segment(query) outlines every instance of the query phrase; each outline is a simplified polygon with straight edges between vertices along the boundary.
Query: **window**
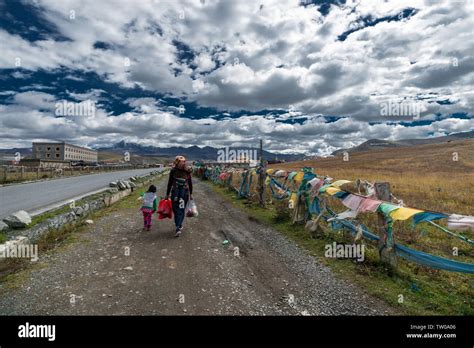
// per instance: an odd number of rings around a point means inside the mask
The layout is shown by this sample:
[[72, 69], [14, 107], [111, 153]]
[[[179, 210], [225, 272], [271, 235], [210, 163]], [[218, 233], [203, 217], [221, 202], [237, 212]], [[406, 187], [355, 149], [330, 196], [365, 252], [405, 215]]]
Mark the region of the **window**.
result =
[[56, 151], [60, 151], [60, 147], [56, 147]]
[[46, 153], [46, 157], [49, 158], [52, 156], [48, 153], [47, 155]]
[[56, 154], [56, 158], [59, 158], [61, 156], [58, 154]]
[[47, 151], [50, 151], [51, 149], [51, 147], [47, 147]]
[[41, 149], [41, 146], [37, 146], [37, 150], [40, 151], [41, 151], [42, 147]]

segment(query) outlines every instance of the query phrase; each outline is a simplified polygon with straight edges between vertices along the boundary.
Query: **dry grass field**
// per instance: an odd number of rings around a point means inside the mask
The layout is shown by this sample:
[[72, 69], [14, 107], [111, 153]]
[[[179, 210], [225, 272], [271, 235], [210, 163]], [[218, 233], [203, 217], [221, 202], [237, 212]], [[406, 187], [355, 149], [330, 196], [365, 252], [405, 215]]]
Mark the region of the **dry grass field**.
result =
[[[474, 140], [466, 140], [439, 144], [385, 149], [350, 154], [347, 162], [343, 160], [342, 156], [312, 160], [271, 165], [270, 167], [291, 170], [297, 170], [303, 167], [312, 167], [315, 173], [331, 176], [335, 179], [341, 179], [354, 180], [359, 178], [371, 181], [390, 181], [392, 193], [398, 198], [403, 200], [407, 206], [421, 209], [438, 211], [447, 213], [474, 214]], [[457, 152], [457, 162], [455, 157]]]
[[[406, 206], [426, 210], [467, 215], [474, 215], [474, 139], [436, 144], [375, 150], [350, 154], [348, 160], [344, 161], [342, 155], [336, 157], [270, 165], [271, 168], [297, 170], [303, 167], [312, 167], [314, 172], [321, 175], [327, 175], [335, 179], [355, 180], [359, 178], [374, 182], [390, 182], [392, 192], [398, 199], [402, 199]], [[409, 313], [426, 314], [473, 314], [474, 280], [472, 275], [435, 270], [402, 260], [399, 264], [396, 276], [386, 277], [375, 272], [378, 258], [375, 254], [369, 257], [374, 263], [363, 271], [361, 267], [355, 269], [362, 276], [360, 280], [371, 292], [389, 300], [408, 285], [415, 284], [416, 291], [410, 290], [413, 302], [405, 308]], [[427, 223], [421, 223], [414, 229], [410, 218], [406, 221], [396, 221], [393, 228], [395, 241], [414, 249], [462, 262], [474, 263], [474, 246], [450, 236]], [[376, 213], [360, 214], [357, 219], [376, 232]], [[317, 251], [318, 245], [303, 235], [290, 234], [308, 246], [309, 250]], [[340, 212], [347, 209], [336, 199], [331, 199], [330, 205]], [[453, 231], [474, 241], [474, 233], [470, 231]], [[340, 264], [333, 265], [352, 279], [353, 274], [344, 269], [347, 265]], [[458, 255], [453, 255], [453, 248], [458, 248]], [[445, 227], [445, 219], [437, 222]]]
[[[394, 196], [403, 200], [405, 206], [426, 210], [467, 215], [474, 215], [474, 139], [433, 145], [425, 145], [377, 150], [350, 154], [348, 160], [344, 161], [342, 155], [337, 157], [272, 165], [271, 167], [289, 170], [297, 170], [303, 167], [312, 167], [315, 173], [332, 176], [335, 180], [340, 179], [354, 180], [358, 178], [367, 180], [371, 182], [389, 182]], [[417, 249], [430, 252], [442, 256], [451, 256], [453, 247], [457, 247], [463, 251], [461, 258], [466, 257], [474, 261], [474, 255], [473, 248], [466, 243], [455, 238], [450, 237], [429, 225], [423, 224], [413, 230], [410, 220], [394, 222], [394, 237], [408, 246], [416, 245]], [[370, 226], [375, 226], [375, 214], [364, 214], [359, 216], [360, 220]], [[346, 209], [336, 200], [332, 200], [333, 206], [342, 210]], [[470, 232], [460, 232], [467, 237], [474, 240], [474, 234]], [[444, 225], [444, 221], [440, 220], [439, 224]]]

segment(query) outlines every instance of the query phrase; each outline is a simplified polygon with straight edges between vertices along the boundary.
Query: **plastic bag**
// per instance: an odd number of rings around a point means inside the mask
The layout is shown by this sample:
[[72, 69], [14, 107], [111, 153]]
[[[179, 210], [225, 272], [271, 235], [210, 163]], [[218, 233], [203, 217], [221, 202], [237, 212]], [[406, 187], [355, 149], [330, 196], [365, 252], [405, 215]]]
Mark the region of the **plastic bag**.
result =
[[163, 199], [159, 202], [157, 211], [158, 217], [159, 220], [167, 218], [172, 218], [173, 214], [172, 205], [171, 199]]
[[198, 212], [197, 207], [194, 201], [195, 200], [189, 200], [185, 209], [186, 217], [196, 217], [198, 216]]

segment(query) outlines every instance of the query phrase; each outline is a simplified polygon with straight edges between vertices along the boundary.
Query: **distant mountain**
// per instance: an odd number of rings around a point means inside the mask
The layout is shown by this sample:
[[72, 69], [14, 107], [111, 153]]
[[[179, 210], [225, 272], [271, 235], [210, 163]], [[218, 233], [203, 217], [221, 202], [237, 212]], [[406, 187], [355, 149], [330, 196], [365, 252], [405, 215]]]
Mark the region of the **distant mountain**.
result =
[[0, 154], [5, 155], [13, 155], [17, 152], [19, 152], [22, 158], [23, 157], [25, 156], [28, 157], [32, 155], [32, 149], [31, 147], [29, 148], [14, 148], [4, 149], [0, 149]]
[[[211, 146], [200, 147], [196, 146], [184, 147], [169, 147], [165, 148], [150, 146], [145, 146], [134, 143], [128, 143], [124, 141], [121, 141], [109, 147], [97, 148], [98, 151], [116, 152], [122, 153], [127, 151], [133, 154], [144, 156], [151, 156], [172, 158], [178, 155], [182, 155], [191, 160], [217, 160], [219, 148], [209, 147]], [[301, 160], [307, 157], [301, 154], [286, 154], [274, 153], [263, 150], [264, 159], [272, 161], [279, 160], [290, 161]], [[251, 151], [258, 150], [257, 148], [230, 148], [228, 149], [241, 150], [251, 150]]]
[[[128, 143], [123, 140], [109, 147], [95, 148], [100, 152], [106, 152], [122, 154], [127, 151], [133, 155], [169, 158], [173, 158], [178, 155], [182, 155], [191, 160], [217, 160], [219, 148], [209, 147], [211, 146], [200, 147], [196, 146], [184, 147], [169, 147], [165, 148], [150, 146], [146, 146], [134, 143]], [[305, 159], [307, 156], [300, 154], [283, 154], [270, 152], [263, 150], [265, 160], [276, 161], [276, 160], [285, 161], [293, 161]], [[0, 155], [12, 155], [20, 151], [21, 156], [32, 157], [32, 147], [29, 148], [20, 148], [0, 149]], [[248, 150], [258, 150], [257, 148], [231, 148], [229, 149]]]
[[[172, 158], [178, 155], [182, 155], [191, 160], [217, 160], [219, 148], [207, 146], [203, 147], [194, 146], [186, 147], [168, 147], [164, 148], [151, 146], [146, 146], [134, 143], [128, 143], [123, 140], [108, 147], [97, 148], [96, 150], [106, 152], [122, 154], [127, 151], [133, 155]], [[474, 130], [468, 132], [456, 133], [451, 135], [432, 138], [418, 139], [408, 139], [395, 141], [391, 141], [378, 139], [370, 139], [357, 146], [346, 149], [340, 149], [333, 152], [332, 155], [338, 155], [345, 151], [350, 152], [358, 152], [389, 148], [412, 146], [416, 145], [435, 144], [465, 139], [474, 139]], [[302, 154], [284, 154], [271, 152], [264, 150], [264, 159], [271, 161], [298, 161], [309, 158]], [[19, 151], [21, 156], [31, 157], [32, 153], [31, 147], [25, 148], [0, 149], [0, 155], [11, 155]], [[236, 150], [258, 150], [255, 148], [230, 148]]]
[[432, 138], [418, 139], [407, 139], [395, 141], [382, 140], [378, 139], [372, 139], [368, 140], [357, 146], [351, 148], [345, 149], [340, 149], [333, 152], [332, 155], [336, 155], [341, 154], [345, 151], [349, 153], [354, 152], [360, 152], [373, 150], [380, 149], [411, 146], [417, 145], [436, 144], [445, 142], [449, 142], [457, 140], [470, 139], [474, 139], [474, 131], [467, 132], [457, 133], [451, 135]]

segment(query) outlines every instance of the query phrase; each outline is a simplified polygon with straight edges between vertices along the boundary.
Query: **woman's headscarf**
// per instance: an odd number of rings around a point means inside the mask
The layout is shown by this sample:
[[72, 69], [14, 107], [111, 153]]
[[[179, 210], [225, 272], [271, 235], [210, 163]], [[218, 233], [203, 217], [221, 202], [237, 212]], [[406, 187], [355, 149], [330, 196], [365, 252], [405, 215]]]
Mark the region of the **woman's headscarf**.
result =
[[175, 160], [173, 162], [173, 166], [176, 168], [184, 170], [189, 171], [189, 167], [188, 169], [186, 165], [186, 160], [184, 156], [176, 156]]

